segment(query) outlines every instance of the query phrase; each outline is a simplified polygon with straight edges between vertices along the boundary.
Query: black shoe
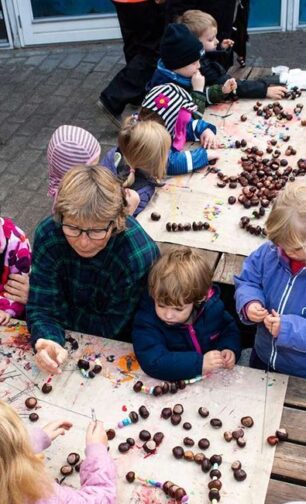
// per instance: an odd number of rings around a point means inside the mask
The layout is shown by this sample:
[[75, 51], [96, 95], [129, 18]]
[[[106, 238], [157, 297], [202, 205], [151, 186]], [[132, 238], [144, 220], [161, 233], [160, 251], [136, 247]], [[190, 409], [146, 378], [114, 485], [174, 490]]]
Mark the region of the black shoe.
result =
[[112, 112], [110, 108], [106, 106], [106, 105], [102, 100], [100, 97], [99, 100], [97, 102], [98, 107], [99, 107], [112, 123], [119, 129], [121, 128], [122, 117], [119, 113], [118, 115]]

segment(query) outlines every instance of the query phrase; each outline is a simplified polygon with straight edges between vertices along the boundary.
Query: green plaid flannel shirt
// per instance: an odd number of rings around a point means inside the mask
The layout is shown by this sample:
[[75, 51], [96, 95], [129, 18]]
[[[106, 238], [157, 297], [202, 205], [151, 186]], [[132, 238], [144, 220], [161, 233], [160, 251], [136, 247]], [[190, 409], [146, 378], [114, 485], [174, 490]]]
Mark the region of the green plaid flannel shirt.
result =
[[65, 341], [65, 329], [68, 329], [113, 339], [121, 337], [126, 326], [130, 322], [147, 280], [147, 274], [152, 264], [159, 254], [157, 246], [136, 220], [130, 217], [127, 220], [127, 229], [122, 233], [112, 236], [105, 249], [92, 258], [81, 258], [68, 243], [59, 224], [54, 221], [52, 217], [48, 217], [38, 225], [35, 233], [32, 270], [30, 282], [30, 293], [27, 308], [27, 320], [33, 346], [39, 338], [52, 340], [64, 345]]

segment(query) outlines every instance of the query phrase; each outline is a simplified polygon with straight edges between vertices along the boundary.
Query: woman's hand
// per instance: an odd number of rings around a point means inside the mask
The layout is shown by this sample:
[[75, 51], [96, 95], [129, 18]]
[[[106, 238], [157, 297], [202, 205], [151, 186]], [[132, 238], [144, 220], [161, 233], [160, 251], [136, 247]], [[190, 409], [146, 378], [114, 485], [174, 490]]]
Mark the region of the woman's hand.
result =
[[86, 434], [86, 445], [94, 443], [100, 443], [106, 446], [107, 446], [108, 442], [108, 439], [102, 422], [98, 421], [92, 421], [88, 426]]
[[4, 292], [4, 297], [12, 301], [21, 303], [25, 305], [28, 301], [29, 289], [29, 274], [10, 274], [8, 281], [4, 286], [5, 294]]
[[73, 424], [70, 421], [66, 420], [57, 420], [59, 421], [54, 421], [49, 423], [45, 426], [42, 428], [52, 441], [56, 439], [58, 436], [63, 435], [71, 428]]
[[62, 346], [55, 342], [41, 338], [39, 338], [36, 343], [35, 346], [36, 353], [35, 358], [37, 366], [42, 370], [48, 373], [57, 374], [61, 373], [60, 367], [66, 359], [68, 355], [68, 353]]
[[11, 315], [2, 310], [0, 310], [0, 325], [2, 325], [4, 326], [8, 324], [11, 318]]

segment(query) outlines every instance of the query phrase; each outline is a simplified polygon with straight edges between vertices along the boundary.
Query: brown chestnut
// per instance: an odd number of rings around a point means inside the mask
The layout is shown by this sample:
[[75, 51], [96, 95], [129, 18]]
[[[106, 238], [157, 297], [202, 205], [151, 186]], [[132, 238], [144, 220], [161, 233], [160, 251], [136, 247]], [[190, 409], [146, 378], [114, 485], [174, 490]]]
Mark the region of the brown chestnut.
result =
[[29, 417], [29, 418], [31, 422], [35, 422], [39, 419], [39, 415], [36, 413], [34, 412], [30, 414]]
[[210, 425], [215, 428], [221, 428], [222, 426], [222, 422], [221, 420], [217, 418], [214, 418], [210, 420]]
[[220, 490], [222, 487], [222, 482], [220, 480], [216, 479], [211, 481], [208, 484], [208, 488], [211, 489], [215, 489]]
[[168, 407], [166, 407], [162, 409], [161, 413], [161, 417], [165, 419], [169, 419], [171, 417], [172, 413], [172, 409]]
[[172, 452], [175, 458], [179, 459], [183, 458], [184, 454], [184, 449], [182, 447], [178, 446], [177, 446], [172, 449]]
[[206, 473], [210, 471], [212, 465], [209, 459], [205, 458], [204, 459], [201, 465], [201, 468], [204, 473]]
[[95, 364], [92, 370], [94, 374], [99, 374], [102, 370], [102, 366], [98, 364]]
[[126, 474], [125, 478], [126, 476], [126, 480], [130, 483], [133, 483], [135, 479], [135, 472], [131, 471], [130, 471]]
[[143, 446], [143, 448], [147, 453], [151, 453], [155, 451], [157, 446], [154, 440], [148, 440], [150, 441], [145, 442]]
[[202, 453], [196, 453], [194, 457], [194, 461], [198, 464], [201, 465], [204, 459], [205, 459], [205, 455]]
[[129, 413], [129, 417], [132, 422], [133, 423], [137, 423], [139, 419], [139, 418], [138, 414], [134, 411], [132, 411]]
[[236, 439], [240, 438], [244, 436], [244, 430], [242, 429], [237, 429], [237, 430], [232, 432], [232, 435], [234, 439]]
[[281, 428], [277, 430], [275, 434], [279, 440], [280, 441], [284, 441], [288, 439], [288, 433], [286, 429], [285, 428]]
[[154, 434], [153, 439], [155, 442], [158, 447], [162, 442], [164, 438], [164, 434], [162, 432], [158, 432]]
[[34, 409], [36, 407], [37, 403], [37, 399], [34, 397], [28, 397], [25, 401], [25, 406], [29, 409]]
[[143, 419], [147, 419], [148, 418], [150, 414], [146, 407], [147, 406], [142, 405], [141, 407], [140, 405], [139, 411], [138, 409], [139, 414]]
[[195, 443], [193, 439], [189, 437], [185, 437], [183, 441], [183, 444], [186, 446], [190, 446], [188, 447], [194, 446]]
[[[253, 426], [254, 424], [253, 418], [249, 416], [246, 416], [241, 418], [241, 424], [245, 427], [249, 428]], [[261, 213], [261, 209], [260, 207], [260, 212], [258, 212], [262, 215], [264, 215], [265, 212]]]
[[241, 469], [241, 462], [238, 460], [234, 461], [231, 465], [231, 469], [234, 471]]
[[123, 442], [118, 445], [118, 449], [120, 453], [127, 453], [129, 451], [130, 447], [129, 443], [125, 442]]
[[194, 461], [194, 453], [190, 450], [188, 450], [184, 452], [184, 458], [189, 461]]
[[209, 448], [210, 444], [209, 440], [205, 438], [203, 438], [199, 440], [198, 445], [200, 449], [205, 450]]
[[73, 467], [70, 465], [63, 465], [60, 470], [61, 474], [64, 476], [68, 476], [72, 474], [73, 472]]
[[157, 397], [162, 395], [163, 393], [162, 387], [160, 386], [155, 386], [153, 390], [153, 395]]
[[139, 438], [143, 441], [149, 441], [151, 439], [151, 435], [149, 431], [145, 430], [141, 430], [139, 434]]
[[47, 394], [51, 392], [53, 387], [52, 386], [51, 384], [45, 383], [44, 383], [41, 389], [41, 391], [45, 394]]
[[231, 205], [235, 204], [237, 200], [236, 201], [236, 197], [232, 196], [229, 196], [228, 201], [229, 204]]
[[183, 405], [181, 404], [176, 404], [173, 408], [173, 413], [175, 414], [182, 415], [182, 414], [184, 411]]
[[234, 476], [237, 481], [244, 481], [246, 479], [247, 475], [247, 474], [243, 469], [239, 469], [234, 471]]
[[191, 423], [187, 422], [184, 422], [183, 424], [183, 428], [186, 430], [190, 430], [192, 427]]
[[143, 384], [143, 382], [142, 381], [138, 381], [134, 384], [133, 389], [134, 391], [138, 393], [139, 392], [141, 391]]
[[106, 432], [106, 433], [108, 440], [111, 440], [115, 438], [116, 434], [114, 429], [108, 429]]
[[200, 407], [198, 410], [199, 415], [204, 418], [207, 418], [205, 417], [209, 416], [209, 412], [207, 408], [203, 407]]
[[77, 464], [78, 463], [80, 459], [80, 455], [79, 454], [75, 452], [71, 452], [67, 457], [67, 462], [68, 464], [73, 466]]
[[228, 431], [224, 432], [224, 437], [225, 441], [230, 442], [232, 440], [233, 436], [232, 437], [232, 433], [233, 432]]
[[270, 446], [274, 446], [279, 443], [279, 438], [276, 436], [270, 435], [272, 436], [268, 436], [267, 440], [268, 444], [272, 445]]
[[88, 370], [90, 366], [89, 361], [88, 361], [84, 359], [79, 359], [77, 363], [78, 368], [81, 369]]
[[243, 115], [241, 115], [240, 119], [243, 123], [244, 122], [247, 120], [247, 117], [244, 113]]
[[246, 439], [243, 437], [241, 437], [237, 439], [236, 440], [237, 445], [241, 448], [244, 448], [246, 445]]
[[213, 465], [216, 464], [221, 465], [222, 461], [222, 459], [221, 455], [217, 454], [215, 454], [210, 457], [210, 461]]
[[152, 212], [151, 215], [151, 220], [156, 221], [160, 220], [161, 216], [160, 214], [156, 212]]
[[181, 422], [181, 415], [180, 415], [173, 413], [171, 417], [171, 423], [176, 426], [177, 425]]

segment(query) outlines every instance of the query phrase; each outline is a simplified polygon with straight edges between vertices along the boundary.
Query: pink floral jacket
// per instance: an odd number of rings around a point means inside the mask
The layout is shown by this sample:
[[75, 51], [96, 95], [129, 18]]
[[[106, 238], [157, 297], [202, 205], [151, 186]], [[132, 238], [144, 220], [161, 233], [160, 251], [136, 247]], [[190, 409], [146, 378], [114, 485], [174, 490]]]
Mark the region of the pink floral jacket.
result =
[[[54, 496], [41, 500], [36, 504], [116, 504], [116, 473], [114, 464], [104, 445], [98, 443], [87, 445], [85, 452], [86, 456], [80, 467], [80, 477], [81, 487], [79, 490], [68, 487], [64, 485], [54, 484]], [[35, 426], [30, 432], [33, 448], [36, 453], [42, 451], [51, 445], [50, 437], [40, 428]]]
[[0, 309], [8, 313], [12, 316], [18, 318], [23, 314], [25, 307], [22, 303], [12, 301], [3, 296], [4, 292], [4, 286], [7, 282], [10, 274], [16, 274], [29, 273], [31, 265], [31, 250], [29, 241], [23, 231], [16, 226], [11, 219], [0, 217], [0, 262], [1, 266], [0, 271]]

